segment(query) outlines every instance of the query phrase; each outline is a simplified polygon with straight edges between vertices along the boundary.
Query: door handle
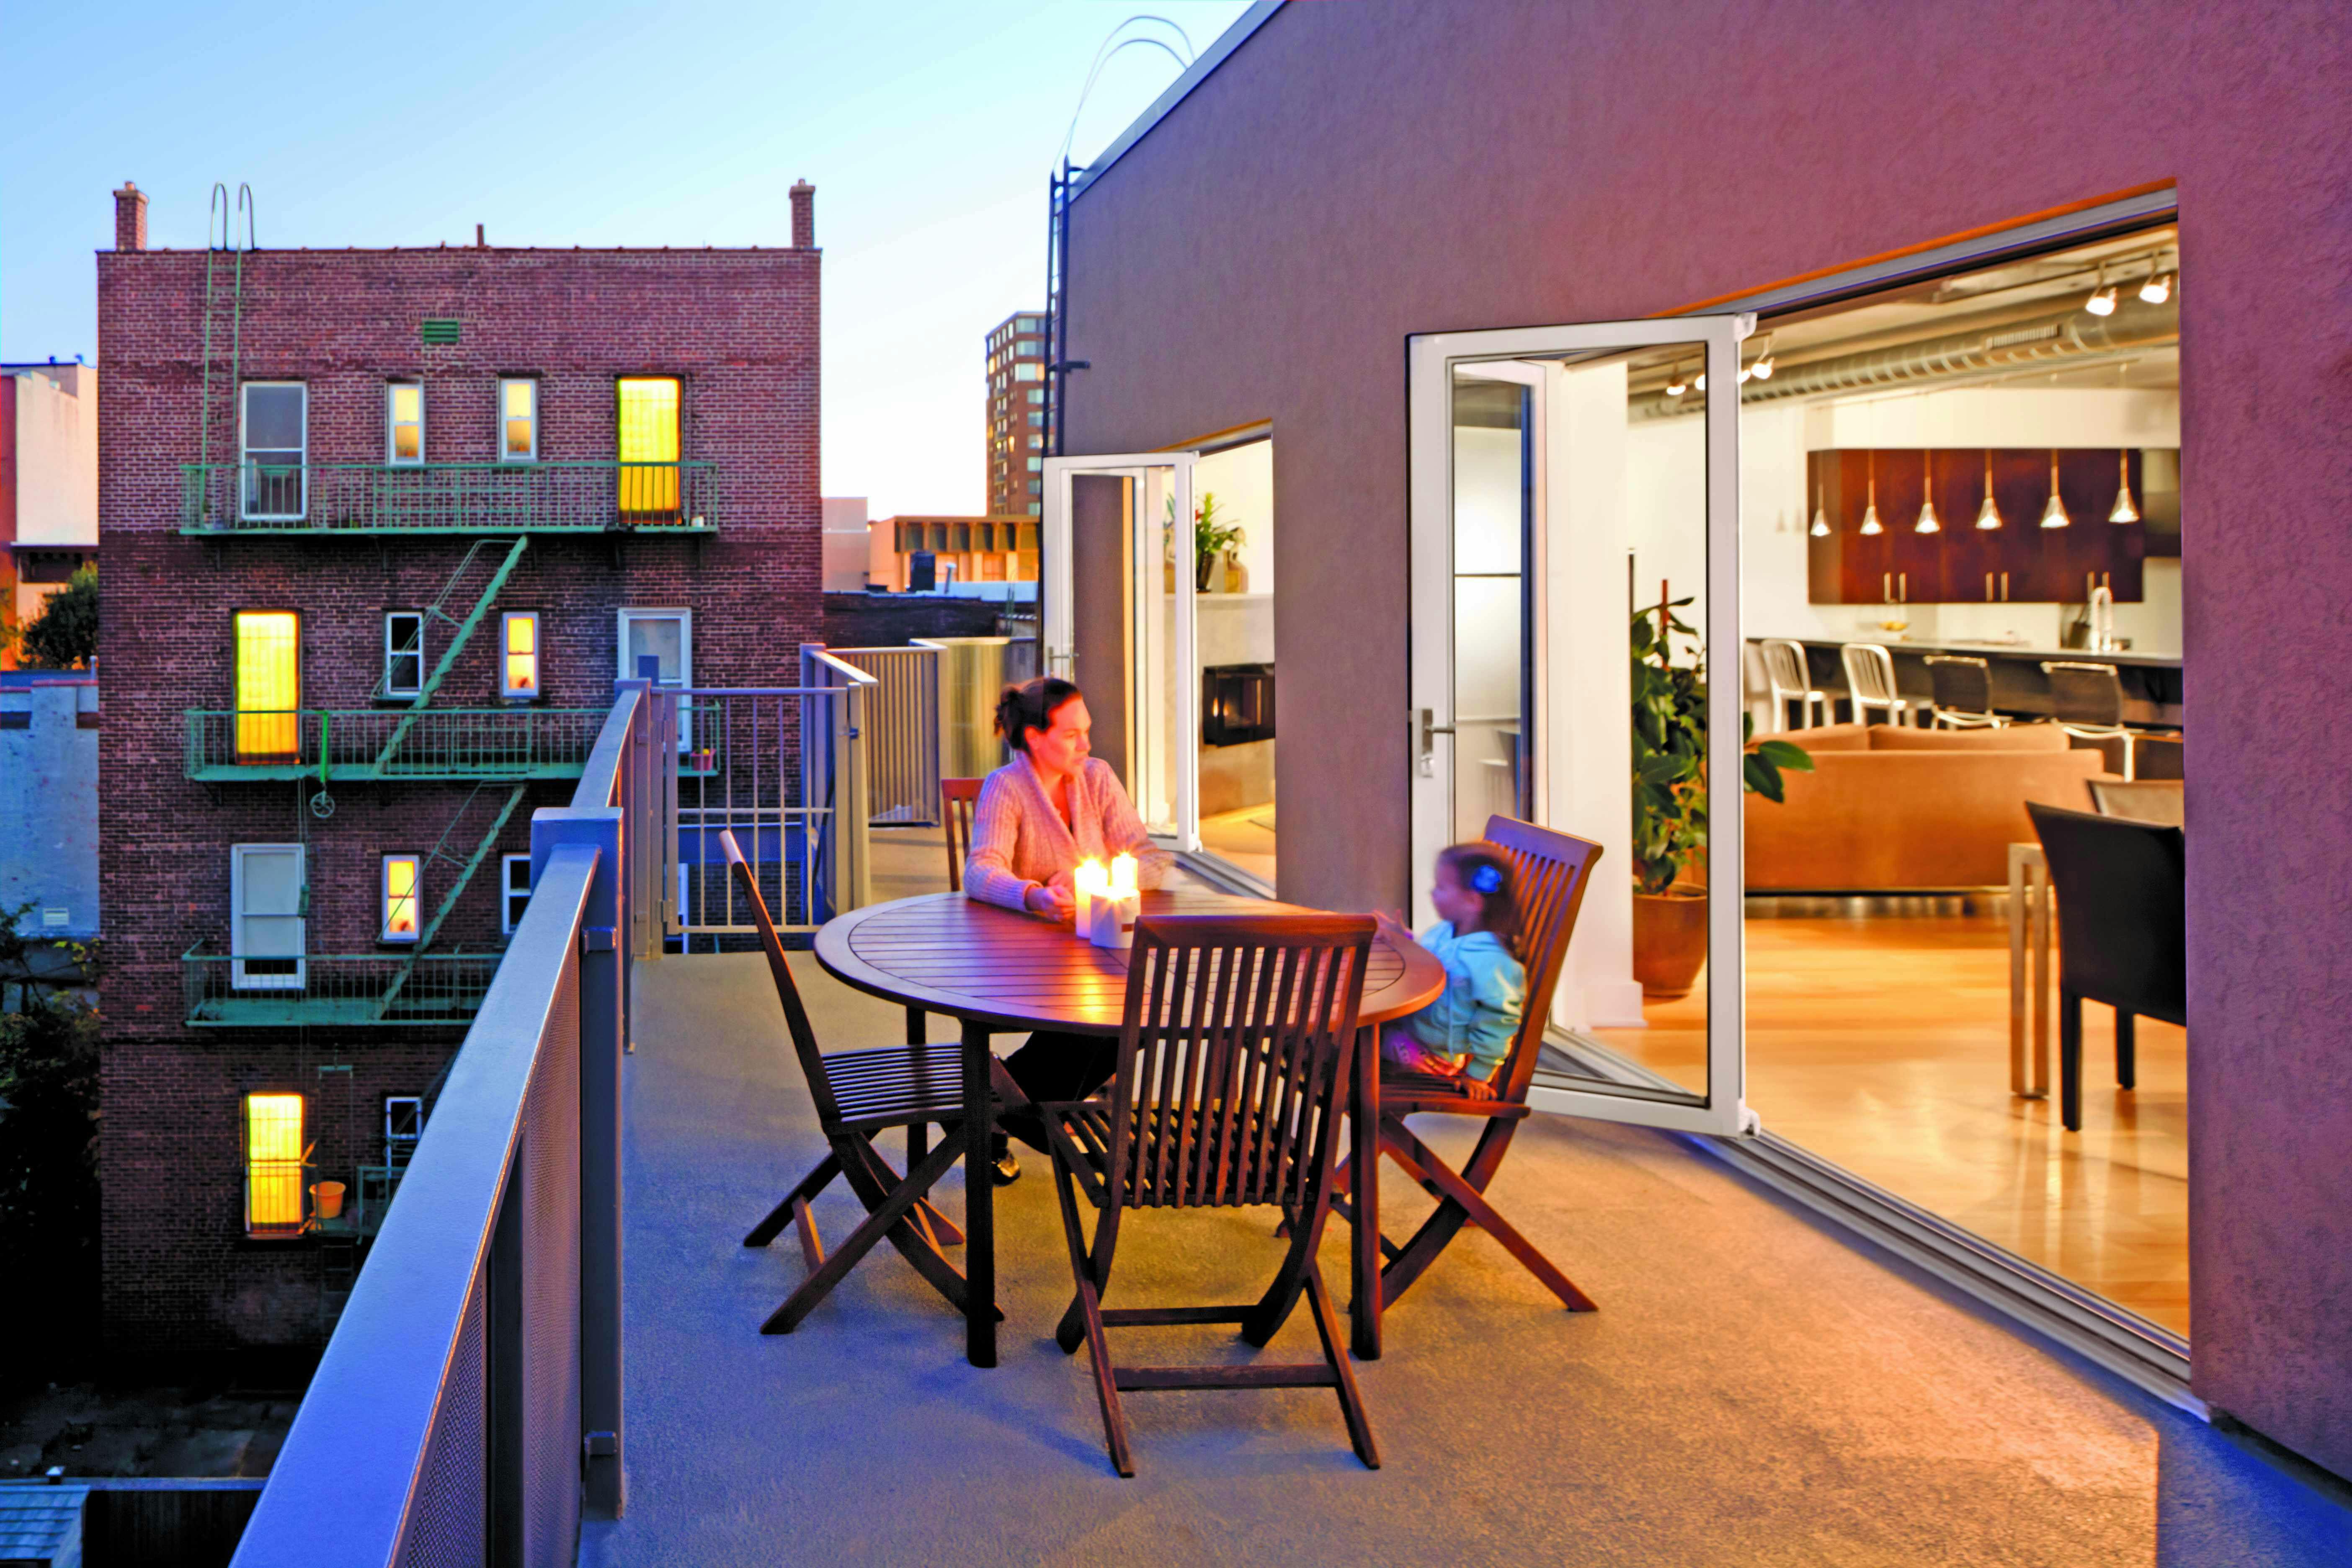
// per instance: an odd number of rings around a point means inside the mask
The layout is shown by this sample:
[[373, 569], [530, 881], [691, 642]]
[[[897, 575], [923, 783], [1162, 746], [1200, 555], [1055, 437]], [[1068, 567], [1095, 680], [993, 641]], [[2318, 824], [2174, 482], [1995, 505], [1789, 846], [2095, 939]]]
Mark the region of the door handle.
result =
[[2003, 602], [2007, 602], [2011, 599], [2010, 584], [2010, 574], [2005, 571], [2000, 574], [2000, 597]]
[[1892, 574], [1883, 574], [1882, 582], [1882, 604], [1893, 603]]
[[1986, 602], [1993, 602], [1995, 597], [1994, 580], [1994, 574], [1988, 572], [1985, 577], [1985, 596]]
[[1433, 752], [1434, 737], [1440, 734], [1453, 735], [1455, 731], [1453, 724], [1438, 725], [1433, 721], [1433, 710], [1425, 707], [1417, 710], [1419, 736], [1417, 761], [1421, 776], [1434, 777]]
[[1897, 574], [1897, 603], [1907, 604], [1907, 572]]

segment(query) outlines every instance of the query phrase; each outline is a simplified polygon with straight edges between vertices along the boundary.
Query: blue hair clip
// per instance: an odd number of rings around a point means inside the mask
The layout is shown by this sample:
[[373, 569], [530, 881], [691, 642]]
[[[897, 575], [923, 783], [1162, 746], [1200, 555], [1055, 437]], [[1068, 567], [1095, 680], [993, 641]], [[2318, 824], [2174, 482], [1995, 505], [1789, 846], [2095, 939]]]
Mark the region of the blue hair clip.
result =
[[1482, 864], [1475, 868], [1471, 879], [1471, 885], [1475, 891], [1483, 895], [1492, 895], [1501, 890], [1503, 877], [1500, 868], [1493, 864]]

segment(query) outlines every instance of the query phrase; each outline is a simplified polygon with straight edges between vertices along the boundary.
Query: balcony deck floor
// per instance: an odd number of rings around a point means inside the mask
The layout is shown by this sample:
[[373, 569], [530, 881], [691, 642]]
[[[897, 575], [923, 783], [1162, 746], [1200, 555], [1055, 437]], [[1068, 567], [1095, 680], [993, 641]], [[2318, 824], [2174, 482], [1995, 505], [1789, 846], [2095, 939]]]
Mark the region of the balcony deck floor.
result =
[[[627, 1516], [586, 1525], [583, 1564], [984, 1562], [2291, 1564], [2352, 1560], [2352, 1511], [2206, 1426], [2032, 1341], [1657, 1133], [1544, 1117], [1530, 1122], [1496, 1184], [1496, 1198], [1602, 1306], [1571, 1317], [1486, 1237], [1468, 1235], [1387, 1319], [1388, 1355], [1358, 1368], [1387, 1468], [1360, 1468], [1327, 1393], [1135, 1394], [1128, 1402], [1139, 1476], [1123, 1482], [1108, 1469], [1087, 1373], [1050, 1342], [1070, 1285], [1043, 1158], [998, 1198], [1003, 1364], [984, 1373], [963, 1363], [960, 1323], [893, 1252], [869, 1258], [793, 1336], [761, 1338], [756, 1325], [803, 1275], [796, 1247], [745, 1250], [740, 1236], [822, 1152], [761, 958], [676, 957], [638, 969], [639, 1048], [626, 1065]], [[1123, 1242], [1114, 1303], [1253, 1295], [1276, 1254], [1258, 1215], [1143, 1215]], [[821, 1037], [832, 1049], [898, 1038], [898, 1011], [835, 984], [794, 955]], [[1126, 1331], [1126, 1355], [1206, 1360], [1241, 1353], [1220, 1330]], [[837, 1188], [816, 1205], [829, 1238], [845, 1235], [858, 1210]], [[1427, 1202], [1391, 1173], [1391, 1213], [1419, 1214]], [[1313, 1342], [1298, 1317], [1271, 1352], [1293, 1360]], [[1344, 1294], [1343, 1232], [1336, 1224], [1324, 1267]], [[940, 1198], [951, 1215], [962, 1203], [958, 1173]]]

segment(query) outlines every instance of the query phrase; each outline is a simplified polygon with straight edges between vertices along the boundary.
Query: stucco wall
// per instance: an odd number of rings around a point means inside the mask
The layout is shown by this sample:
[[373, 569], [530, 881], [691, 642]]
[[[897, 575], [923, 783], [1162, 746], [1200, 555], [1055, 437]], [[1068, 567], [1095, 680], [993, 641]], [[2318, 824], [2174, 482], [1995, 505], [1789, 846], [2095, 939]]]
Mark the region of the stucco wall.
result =
[[[1647, 315], [2156, 181], [2178, 183], [2184, 252], [2182, 460], [2202, 503], [2183, 570], [2197, 825], [2190, 841], [2192, 1205], [2196, 1388], [2210, 1401], [2340, 1472], [2352, 1462], [2352, 1062], [2341, 1024], [2352, 1001], [2352, 731], [2329, 719], [2352, 649], [2341, 520], [2352, 507], [2352, 190], [2336, 175], [2352, 127], [2352, 25], [2342, 6], [2224, 1], [2162, 12], [2084, 0], [2026, 8], [1976, 0], [1896, 8], [1824, 0], [1729, 7], [1565, 5], [1548, 0], [1286, 6], [1076, 203], [1071, 233], [1069, 354], [1093, 367], [1070, 378], [1068, 451], [1139, 451], [1265, 417], [1275, 424], [1285, 898], [1346, 907], [1401, 903], [1408, 889], [1404, 338], [1418, 331]], [[2120, 47], [2161, 69], [2112, 68]]]

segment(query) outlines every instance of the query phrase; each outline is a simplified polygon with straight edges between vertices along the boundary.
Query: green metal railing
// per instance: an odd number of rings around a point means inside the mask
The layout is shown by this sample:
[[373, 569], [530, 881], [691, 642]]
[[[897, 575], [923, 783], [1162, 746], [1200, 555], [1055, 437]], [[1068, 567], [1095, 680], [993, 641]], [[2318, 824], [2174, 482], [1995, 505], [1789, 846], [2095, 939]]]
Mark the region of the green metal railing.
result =
[[321, 783], [378, 779], [452, 780], [579, 778], [607, 714], [604, 709], [545, 709], [520, 705], [495, 709], [382, 709], [278, 712], [187, 710], [184, 776], [200, 781], [319, 778]]
[[280, 465], [249, 462], [183, 464], [183, 533], [244, 533], [551, 531], [593, 533], [619, 530], [716, 531], [722, 513], [718, 470], [710, 462], [549, 461], [526, 463], [332, 464]]
[[394, 981], [413, 960], [401, 953], [283, 957], [232, 956], [204, 952], [201, 942], [182, 955], [185, 1023], [193, 1026], [466, 1026], [481, 1005], [503, 955], [496, 952], [417, 954], [404, 984], [394, 993]]

